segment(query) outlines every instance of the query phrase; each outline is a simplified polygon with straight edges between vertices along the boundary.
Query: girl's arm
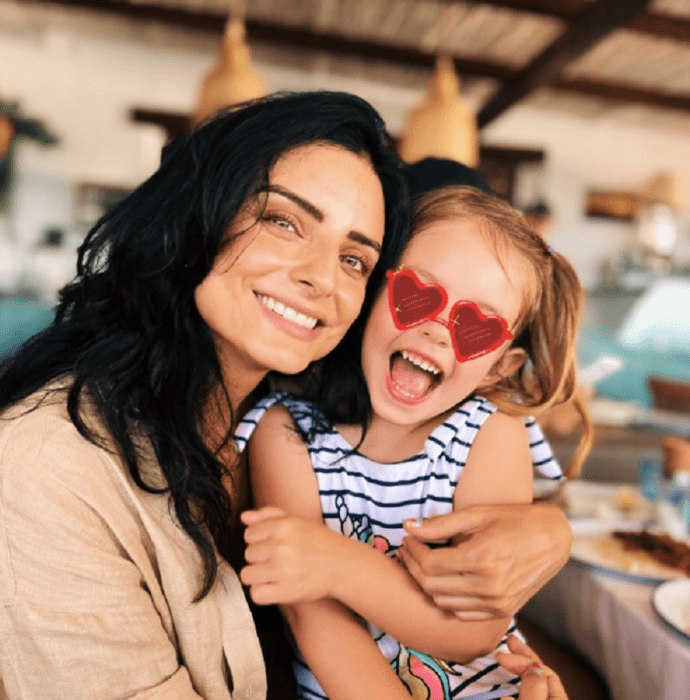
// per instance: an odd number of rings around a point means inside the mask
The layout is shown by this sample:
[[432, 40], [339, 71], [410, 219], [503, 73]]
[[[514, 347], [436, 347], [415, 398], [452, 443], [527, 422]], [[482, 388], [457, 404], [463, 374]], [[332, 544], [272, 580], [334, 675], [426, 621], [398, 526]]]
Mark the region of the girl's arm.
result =
[[349, 609], [333, 599], [323, 599], [281, 607], [305, 661], [330, 700], [359, 700], [363, 697], [379, 700], [410, 700], [410, 694], [369, 633]]
[[[281, 410], [268, 413], [259, 425], [250, 446], [250, 458], [257, 505], [276, 505], [290, 515], [297, 515], [312, 521], [290, 518], [275, 510], [245, 514], [243, 520], [250, 525], [246, 533], [248, 566], [242, 573], [243, 582], [252, 587], [252, 596], [257, 603], [293, 603], [325, 597], [335, 598], [404, 644], [437, 657], [465, 662], [492, 651], [506, 631], [509, 619], [502, 619], [485, 622], [465, 622], [437, 607], [399, 563], [364, 544], [313, 524], [321, 519], [317, 484], [305, 445], [297, 438], [285, 413]], [[521, 421], [499, 414], [488, 419], [476, 439], [460, 482], [468, 493], [456, 501], [461, 505], [474, 496], [479, 501], [485, 491], [494, 502], [531, 498], [531, 462], [525, 429]], [[484, 481], [474, 474], [480, 468], [484, 473]], [[313, 500], [312, 510], [307, 510], [306, 500]]]
[[[305, 600], [300, 602], [298, 594], [280, 607], [304, 659], [330, 700], [358, 700], [363, 696], [386, 700], [409, 700], [409, 693], [368, 632], [352, 612], [338, 601], [319, 596], [304, 596]], [[289, 415], [282, 407], [274, 407], [265, 413], [248, 445], [252, 489], [255, 502], [260, 506], [275, 504], [300, 517], [293, 519], [310, 526], [317, 533], [328, 532], [337, 542], [346, 539], [337, 533], [331, 533], [323, 524], [317, 483], [305, 445], [295, 433]], [[265, 540], [253, 541], [254, 530], [250, 527], [247, 533], [248, 546], [246, 556], [250, 566], [244, 570], [243, 578], [247, 577], [247, 570], [261, 576], [262, 566], [252, 562], [263, 561]], [[315, 569], [319, 570], [321, 553], [317, 547], [312, 551]], [[279, 516], [285, 515], [276, 508], [264, 508], [264, 512]], [[261, 596], [256, 597], [253, 585], [252, 594], [256, 602], [262, 603]], [[250, 514], [244, 513], [243, 520], [251, 522]], [[259, 518], [259, 524], [268, 522]]]

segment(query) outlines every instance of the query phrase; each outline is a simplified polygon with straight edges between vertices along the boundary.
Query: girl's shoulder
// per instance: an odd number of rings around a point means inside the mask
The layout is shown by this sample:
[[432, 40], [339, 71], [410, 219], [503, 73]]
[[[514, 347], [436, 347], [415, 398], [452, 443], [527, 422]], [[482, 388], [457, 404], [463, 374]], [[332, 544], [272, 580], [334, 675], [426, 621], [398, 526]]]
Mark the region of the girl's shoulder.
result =
[[237, 450], [241, 452], [251, 437], [257, 425], [268, 411], [274, 407], [280, 406], [288, 412], [295, 426], [305, 439], [309, 439], [315, 432], [322, 431], [330, 425], [325, 417], [314, 404], [309, 401], [294, 396], [286, 392], [275, 392], [265, 397], [246, 413], [239, 423], [233, 437]]
[[[427, 441], [427, 451], [438, 457], [442, 455], [448, 460], [463, 467], [470, 448], [479, 431], [488, 419], [499, 410], [496, 405], [481, 396], [473, 396], [458, 406], [452, 415], [434, 430]], [[530, 415], [521, 419], [527, 434], [533, 466], [540, 476], [554, 480], [564, 479], [560, 465], [554, 456], [550, 446], [535, 418]]]
[[453, 413], [433, 430], [427, 441], [427, 447], [436, 453], [447, 452], [455, 448], [461, 447], [469, 448], [478, 431], [489, 417], [498, 410], [496, 406], [481, 396], [473, 396], [457, 406]]

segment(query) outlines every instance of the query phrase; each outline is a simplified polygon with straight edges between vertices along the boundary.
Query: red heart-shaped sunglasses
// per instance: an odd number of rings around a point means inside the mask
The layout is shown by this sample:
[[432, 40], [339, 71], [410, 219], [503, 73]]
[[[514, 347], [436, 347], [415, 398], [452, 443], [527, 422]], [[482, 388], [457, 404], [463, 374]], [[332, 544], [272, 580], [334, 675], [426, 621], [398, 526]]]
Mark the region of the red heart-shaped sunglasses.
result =
[[390, 311], [396, 328], [403, 330], [417, 326], [430, 321], [437, 321], [448, 328], [457, 360], [463, 362], [477, 358], [490, 352], [497, 348], [505, 341], [514, 337], [508, 329], [506, 320], [497, 315], [484, 315], [473, 301], [457, 301], [450, 311], [449, 322], [439, 318], [438, 314], [446, 307], [448, 300], [447, 293], [440, 284], [423, 284], [410, 268], [387, 272]]

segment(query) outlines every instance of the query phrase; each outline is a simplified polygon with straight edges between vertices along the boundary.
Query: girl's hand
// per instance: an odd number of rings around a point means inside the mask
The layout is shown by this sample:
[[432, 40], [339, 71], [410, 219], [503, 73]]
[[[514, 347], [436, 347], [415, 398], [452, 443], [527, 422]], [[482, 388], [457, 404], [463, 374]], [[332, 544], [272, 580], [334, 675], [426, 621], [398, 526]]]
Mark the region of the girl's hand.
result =
[[[513, 616], [568, 560], [572, 536], [567, 520], [561, 510], [549, 504], [524, 505], [483, 505], [473, 506], [418, 523], [405, 523], [407, 535], [397, 555], [416, 581], [439, 607], [451, 610], [463, 621], [476, 621]], [[445, 540], [453, 538], [452, 545], [432, 549], [422, 542]]]
[[241, 514], [241, 520], [246, 525], [245, 538], [247, 545], [245, 556], [247, 564], [240, 572], [241, 582], [250, 587], [251, 596], [255, 603], [262, 605], [312, 601], [329, 596], [333, 589], [334, 561], [342, 536], [329, 530], [325, 526], [300, 517], [287, 515], [284, 511], [276, 507], [269, 506], [255, 510], [246, 511]]
[[499, 664], [509, 671], [521, 676], [520, 692], [518, 700], [568, 700], [566, 693], [558, 676], [549, 668], [543, 665], [532, 649], [512, 634], [508, 639], [508, 647], [512, 653], [499, 652], [496, 657]]

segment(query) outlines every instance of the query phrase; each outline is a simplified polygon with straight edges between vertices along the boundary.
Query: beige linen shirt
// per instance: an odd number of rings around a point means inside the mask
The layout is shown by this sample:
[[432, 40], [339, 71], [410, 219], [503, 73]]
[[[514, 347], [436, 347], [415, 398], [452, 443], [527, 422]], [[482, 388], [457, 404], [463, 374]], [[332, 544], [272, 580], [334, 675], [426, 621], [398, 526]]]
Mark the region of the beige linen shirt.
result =
[[[18, 416], [16, 407], [0, 417], [0, 675], [6, 698], [13, 700], [111, 700], [129, 698], [140, 700], [211, 700], [264, 699], [266, 692], [264, 663], [251, 614], [236, 573], [223, 561], [211, 593], [198, 603], [192, 602], [200, 584], [201, 562], [191, 541], [171, 517], [167, 495], [148, 494], [136, 486], [119, 457], [84, 440], [69, 420], [63, 399], [52, 399], [35, 410]], [[159, 466], [150, 458], [144, 462], [149, 474], [160, 475]]]

